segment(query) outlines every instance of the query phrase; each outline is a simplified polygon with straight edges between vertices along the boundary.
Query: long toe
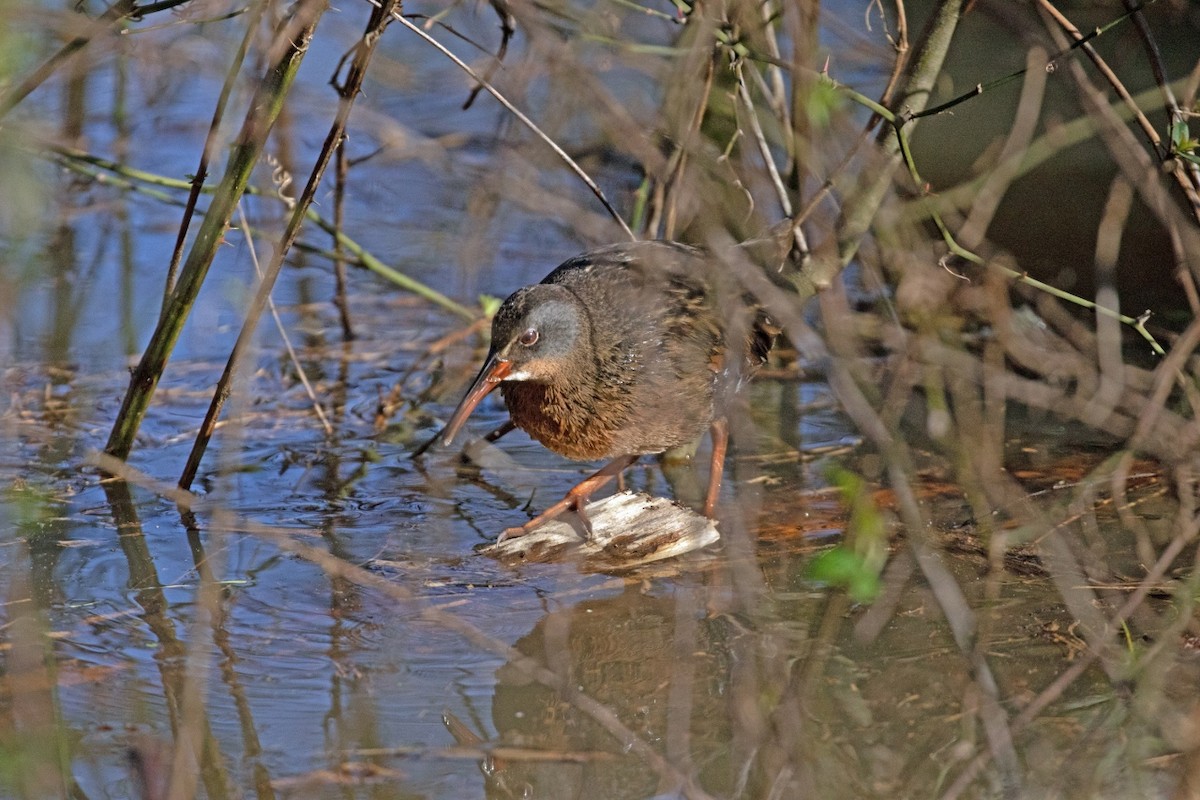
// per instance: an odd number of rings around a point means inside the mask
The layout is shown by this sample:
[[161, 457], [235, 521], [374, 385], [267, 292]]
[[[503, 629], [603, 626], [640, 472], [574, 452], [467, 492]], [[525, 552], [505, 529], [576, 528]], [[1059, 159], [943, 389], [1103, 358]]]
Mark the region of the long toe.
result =
[[593, 537], [593, 531], [591, 521], [586, 511], [587, 497], [582, 498], [577, 498], [573, 509], [577, 518], [586, 540], [591, 540]]
[[523, 526], [517, 526], [508, 528], [502, 531], [497, 538], [497, 544], [504, 542], [510, 539], [517, 538], [530, 532], [530, 530]]

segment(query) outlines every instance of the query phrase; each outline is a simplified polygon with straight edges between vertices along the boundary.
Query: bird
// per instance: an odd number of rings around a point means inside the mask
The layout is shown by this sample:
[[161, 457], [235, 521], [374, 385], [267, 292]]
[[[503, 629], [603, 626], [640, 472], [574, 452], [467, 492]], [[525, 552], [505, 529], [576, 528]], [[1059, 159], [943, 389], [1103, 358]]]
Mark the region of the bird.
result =
[[512, 424], [555, 453], [579, 461], [609, 460], [606, 465], [571, 489], [564, 498], [527, 523], [503, 531], [498, 541], [523, 535], [567, 511], [573, 511], [589, 536], [591, 530], [585, 509], [591, 495], [642, 457], [698, 442], [708, 428], [712, 437], [711, 470], [703, 513], [713, 518], [728, 441], [728, 417], [736, 392], [766, 358], [780, 330], [760, 307], [740, 291], [724, 264], [704, 249], [673, 241], [653, 240], [608, 245], [566, 260], [538, 283], [517, 290], [502, 303], [493, 319], [490, 347], [482, 368], [444, 427], [440, 439], [448, 447], [482, 399], [498, 387], [507, 407]]

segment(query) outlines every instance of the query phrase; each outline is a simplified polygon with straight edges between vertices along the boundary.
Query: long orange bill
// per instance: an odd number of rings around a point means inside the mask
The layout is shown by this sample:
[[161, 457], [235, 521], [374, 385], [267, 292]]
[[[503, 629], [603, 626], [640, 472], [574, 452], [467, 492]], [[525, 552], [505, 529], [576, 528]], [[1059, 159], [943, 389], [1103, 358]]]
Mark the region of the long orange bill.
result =
[[486, 395], [490, 393], [512, 371], [512, 361], [492, 354], [486, 362], [468, 392], [460, 402], [445, 427], [442, 436], [443, 446], [449, 446], [465, 421]]

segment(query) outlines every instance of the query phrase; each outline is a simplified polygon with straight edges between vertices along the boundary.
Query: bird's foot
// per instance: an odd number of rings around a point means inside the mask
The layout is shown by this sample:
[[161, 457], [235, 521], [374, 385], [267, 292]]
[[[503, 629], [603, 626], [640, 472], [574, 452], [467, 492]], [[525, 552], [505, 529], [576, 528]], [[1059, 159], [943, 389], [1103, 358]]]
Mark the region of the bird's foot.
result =
[[554, 519], [569, 511], [574, 513], [582, 530], [582, 539], [592, 539], [592, 529], [590, 521], [585, 510], [589, 496], [572, 490], [565, 498], [549, 508], [541, 514], [523, 525], [504, 529], [497, 539], [497, 543], [526, 535]]
[[592, 528], [585, 510], [590, 496], [614, 477], [619, 476], [623, 471], [637, 460], [638, 455], [632, 454], [615, 458], [598, 471], [582, 481], [570, 490], [563, 499], [553, 505], [537, 517], [521, 526], [507, 529], [498, 537], [498, 543], [526, 534], [567, 511], [574, 511], [580, 523], [584, 539], [592, 539]]

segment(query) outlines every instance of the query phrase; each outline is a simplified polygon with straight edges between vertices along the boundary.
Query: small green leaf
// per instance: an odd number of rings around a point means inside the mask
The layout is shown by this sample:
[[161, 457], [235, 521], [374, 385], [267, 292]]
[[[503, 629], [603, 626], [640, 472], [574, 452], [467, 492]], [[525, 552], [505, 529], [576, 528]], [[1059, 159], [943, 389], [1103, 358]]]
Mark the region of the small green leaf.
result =
[[19, 480], [6, 490], [0, 498], [0, 502], [5, 504], [15, 528], [31, 542], [48, 533], [47, 520], [56, 514], [52, 495], [43, 488], [23, 480]]
[[815, 580], [836, 585], [846, 585], [854, 574], [861, 568], [862, 560], [851, 551], [842, 545], [838, 545], [831, 549], [823, 552], [813, 559], [808, 566], [808, 576]]
[[1187, 148], [1182, 147], [1182, 143], [1186, 142], [1190, 137], [1190, 132], [1186, 121], [1182, 120], [1177, 120], [1171, 126], [1170, 138], [1175, 149], [1180, 150], [1186, 150]]
[[861, 556], [844, 545], [839, 545], [822, 553], [810, 562], [806, 571], [808, 579], [845, 589], [854, 602], [867, 603], [877, 598], [880, 589], [878, 572]]
[[814, 558], [806, 570], [808, 578], [844, 589], [855, 602], [871, 602], [880, 592], [880, 576], [888, 554], [886, 525], [884, 516], [875, 504], [871, 488], [862, 477], [834, 464], [825, 470], [826, 478], [840, 490], [842, 501], [849, 510], [849, 517], [842, 543]]

